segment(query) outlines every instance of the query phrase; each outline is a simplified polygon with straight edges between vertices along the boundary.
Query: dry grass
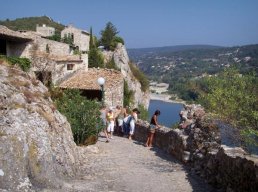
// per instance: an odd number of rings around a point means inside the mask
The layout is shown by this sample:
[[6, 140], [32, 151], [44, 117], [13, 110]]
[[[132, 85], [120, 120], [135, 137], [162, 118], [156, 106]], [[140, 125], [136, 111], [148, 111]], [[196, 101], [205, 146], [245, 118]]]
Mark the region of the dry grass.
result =
[[25, 104], [17, 103], [13, 103], [10, 105], [10, 109], [17, 109], [22, 108], [26, 108]]
[[15, 78], [11, 80], [10, 79], [10, 83], [15, 87], [18, 89], [22, 88], [20, 87], [25, 87], [29, 88], [30, 86], [30, 82], [28, 81], [23, 81], [19, 79]]
[[38, 86], [39, 84], [39, 80], [35, 79], [37, 78], [32, 78], [31, 81], [34, 86]]
[[26, 98], [26, 101], [29, 103], [36, 101], [36, 99], [40, 98], [41, 96], [42, 98], [42, 94], [39, 92], [31, 92], [30, 90], [26, 89], [22, 91], [24, 92], [23, 93]]
[[49, 124], [50, 126], [51, 124], [54, 120], [54, 119], [53, 115], [46, 112], [42, 109], [41, 108], [37, 108], [36, 111], [39, 115], [43, 117]]

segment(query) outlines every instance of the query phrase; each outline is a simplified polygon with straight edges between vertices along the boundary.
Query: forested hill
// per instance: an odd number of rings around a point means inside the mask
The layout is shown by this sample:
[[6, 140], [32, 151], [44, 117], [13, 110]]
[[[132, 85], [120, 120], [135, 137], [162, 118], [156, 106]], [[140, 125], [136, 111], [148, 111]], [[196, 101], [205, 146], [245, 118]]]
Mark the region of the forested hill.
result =
[[[129, 49], [128, 52], [131, 60], [138, 65], [138, 66], [149, 78], [151, 80], [168, 83], [170, 84], [170, 91], [177, 94], [183, 98], [182, 95], [187, 93], [188, 87], [188, 83], [206, 76], [216, 74], [231, 66], [237, 67], [241, 74], [245, 74], [254, 71], [258, 74], [258, 44], [253, 45], [230, 47], [204, 46], [181, 46], [157, 48], [137, 49]], [[189, 99], [189, 96], [184, 96], [184, 99]]]
[[52, 18], [46, 16], [43, 16], [39, 17], [34, 17], [18, 18], [14, 20], [12, 20], [6, 19], [5, 21], [1, 21], [0, 19], [0, 25], [3, 25], [9, 28], [10, 29], [17, 31], [18, 30], [27, 30], [36, 31], [36, 25], [38, 24], [40, 25], [45, 24], [48, 26], [54, 27], [55, 28], [57, 32], [59, 32], [64, 29], [64, 25], [63, 25], [52, 20]]
[[220, 71], [226, 67], [234, 65], [238, 66], [242, 72], [249, 72], [250, 70], [254, 70], [258, 73], [258, 44], [254, 45], [250, 45], [234, 47], [224, 47], [201, 45], [179, 46], [164, 47], [156, 48], [134, 49], [129, 49], [128, 52], [131, 60], [137, 64], [141, 70], [152, 78], [156, 76], [160, 78], [160, 76], [166, 78], [167, 75], [173, 75], [176, 71], [176, 73], [180, 72], [177, 76], [181, 74], [182, 78], [186, 72], [191, 77], [201, 76], [204, 73], [210, 74], [214, 74]]
[[168, 54], [173, 52], [182, 51], [191, 50], [202, 49], [206, 50], [213, 49], [222, 48], [222, 46], [206, 45], [178, 45], [176, 46], [170, 46], [158, 47], [144, 48], [128, 49], [129, 53], [130, 54], [134, 57], [137, 56], [141, 56], [142, 54], [155, 53], [168, 53]]

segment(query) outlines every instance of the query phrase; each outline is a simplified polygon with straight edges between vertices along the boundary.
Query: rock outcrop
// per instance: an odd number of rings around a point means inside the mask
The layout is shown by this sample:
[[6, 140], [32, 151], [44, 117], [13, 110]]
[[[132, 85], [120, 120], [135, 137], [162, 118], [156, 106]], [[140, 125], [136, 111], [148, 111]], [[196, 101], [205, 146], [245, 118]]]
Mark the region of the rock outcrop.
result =
[[83, 149], [76, 146], [74, 142], [70, 126], [65, 117], [57, 111], [51, 99], [47, 88], [31, 74], [26, 73], [15, 67], [10, 67], [2, 61], [0, 61], [0, 153], [0, 189], [4, 189], [10, 191], [34, 191], [34, 189], [49, 188], [60, 188], [65, 180], [75, 176], [83, 156]]
[[141, 89], [141, 85], [138, 80], [134, 77], [130, 69], [129, 64], [130, 61], [126, 50], [126, 47], [120, 43], [118, 43], [117, 47], [114, 52], [110, 51], [104, 51], [102, 52], [104, 56], [106, 62], [110, 61], [113, 58], [116, 65], [120, 70], [121, 68], [121, 72], [125, 80], [128, 84], [129, 89], [133, 91], [134, 93], [134, 106], [136, 106], [140, 104], [144, 106], [147, 109], [149, 105], [150, 96], [149, 95], [149, 91], [143, 92]]

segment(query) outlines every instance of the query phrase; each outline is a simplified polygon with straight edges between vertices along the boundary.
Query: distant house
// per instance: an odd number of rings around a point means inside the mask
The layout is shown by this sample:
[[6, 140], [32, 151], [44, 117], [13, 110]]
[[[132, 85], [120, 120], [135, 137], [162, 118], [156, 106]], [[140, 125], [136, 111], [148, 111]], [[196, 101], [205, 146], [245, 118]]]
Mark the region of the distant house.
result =
[[98, 85], [97, 80], [99, 77], [103, 77], [105, 79], [104, 90], [104, 101], [105, 105], [110, 106], [116, 106], [118, 105], [123, 106], [124, 81], [123, 78], [122, 73], [118, 71], [111, 69], [105, 69], [89, 68], [88, 71], [82, 71], [73, 76], [60, 84], [59, 87], [64, 88], [74, 89], [78, 89], [82, 91], [82, 94], [90, 99], [94, 99], [96, 98], [100, 100], [102, 96], [101, 89], [100, 85]]
[[55, 28], [47, 26], [44, 24], [41, 26], [37, 25], [36, 28], [36, 32], [40, 34], [42, 35], [40, 36], [47, 37], [55, 35]]
[[61, 32], [61, 38], [70, 37], [72, 38], [73, 42], [74, 45], [79, 48], [79, 50], [83, 53], [87, 53], [89, 50], [89, 43], [90, 35], [87, 31], [79, 29], [76, 28], [71, 25], [69, 25], [66, 27]]

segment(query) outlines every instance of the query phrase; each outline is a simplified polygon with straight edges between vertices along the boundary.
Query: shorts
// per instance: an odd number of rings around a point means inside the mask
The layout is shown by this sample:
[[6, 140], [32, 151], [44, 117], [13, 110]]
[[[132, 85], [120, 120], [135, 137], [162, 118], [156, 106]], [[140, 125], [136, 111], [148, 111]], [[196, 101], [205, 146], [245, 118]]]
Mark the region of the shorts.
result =
[[114, 121], [110, 121], [112, 122], [109, 122], [107, 128], [107, 132], [113, 132], [114, 130]]
[[149, 129], [150, 134], [151, 133], [155, 133], [156, 129], [156, 125], [150, 124]]

